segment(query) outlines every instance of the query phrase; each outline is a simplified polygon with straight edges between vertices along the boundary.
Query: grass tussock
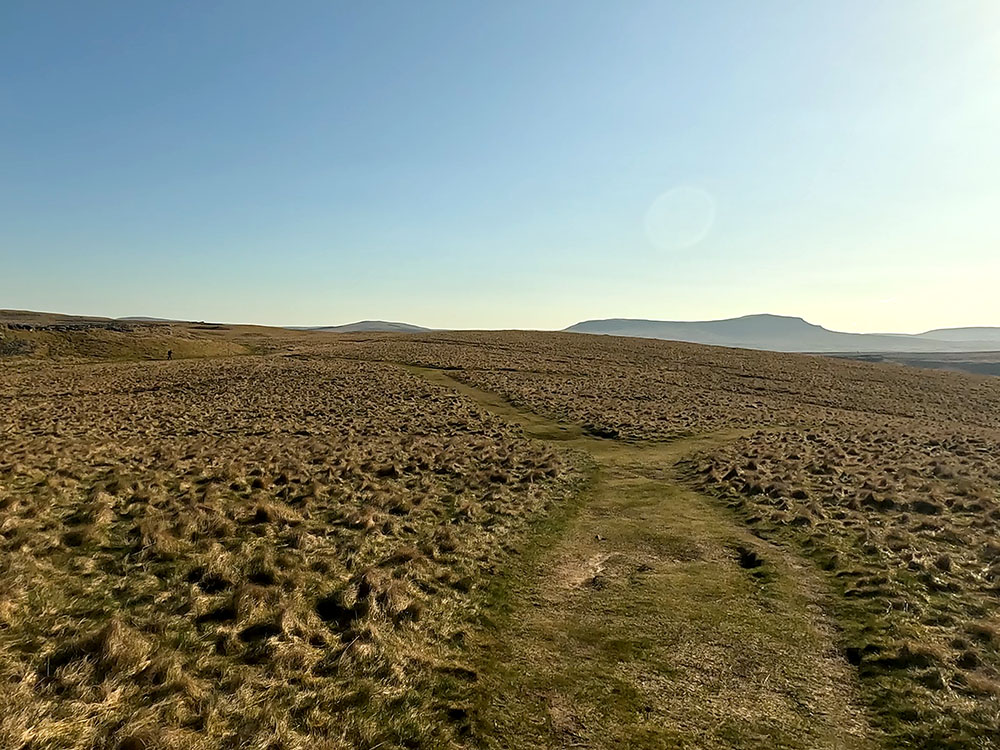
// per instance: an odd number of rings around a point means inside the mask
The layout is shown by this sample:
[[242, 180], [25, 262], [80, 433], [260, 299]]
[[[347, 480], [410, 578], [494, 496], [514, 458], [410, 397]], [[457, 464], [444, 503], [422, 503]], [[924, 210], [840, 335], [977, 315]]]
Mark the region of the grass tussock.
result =
[[836, 601], [846, 658], [858, 669], [880, 721], [893, 740], [931, 747], [970, 747], [979, 741], [998, 742], [996, 682], [1000, 674], [997, 626], [991, 619], [1000, 586], [996, 539], [1000, 531], [1000, 435], [978, 428], [960, 429], [911, 421], [900, 421], [881, 427], [843, 424], [780, 432], [758, 432], [692, 461], [688, 467], [695, 482], [724, 496], [764, 537], [789, 538], [826, 570], [840, 598]]
[[244, 359], [153, 364], [50, 365], [40, 379], [38, 367], [8, 369], [0, 377], [0, 508], [0, 678], [9, 689], [0, 719], [0, 746], [15, 748], [247, 748], [448, 747], [460, 742], [470, 723], [468, 690], [476, 681], [454, 677], [468, 667], [462, 642], [476, 624], [480, 604], [475, 583], [503, 564], [531, 521], [571, 491], [576, 475], [568, 462], [468, 402], [389, 365], [297, 359]]
[[672, 440], [683, 436], [712, 434], [715, 446], [685, 464], [686, 476], [694, 486], [720, 496], [762, 537], [792, 543], [823, 570], [834, 594], [831, 606], [839, 625], [841, 650], [861, 681], [873, 719], [891, 747], [1000, 747], [996, 685], [1000, 675], [1000, 651], [991, 626], [1000, 582], [1000, 379], [804, 356], [715, 348], [668, 342], [561, 334], [423, 334], [398, 341], [373, 341], [352, 348], [353, 356], [403, 359], [416, 365], [446, 368], [452, 377], [498, 394], [514, 405], [578, 427], [589, 435], [627, 442]]
[[[825, 576], [842, 659], [861, 683], [868, 711], [888, 747], [999, 747], [1000, 641], [995, 606], [1000, 587], [1000, 380], [846, 361], [607, 337], [509, 332], [337, 336], [257, 333], [209, 326], [181, 331], [193, 349], [174, 348], [179, 357], [267, 350], [285, 355], [212, 361], [72, 364], [37, 360], [44, 354], [133, 358], [163, 356], [153, 336], [139, 344], [123, 332], [23, 332], [7, 347], [0, 377], [0, 676], [7, 690], [0, 746], [32, 748], [239, 748], [444, 747], [474, 743], [476, 671], [467, 647], [475, 628], [493, 617], [480, 593], [512, 559], [531, 519], [542, 518], [565, 494], [576, 477], [566, 453], [534, 442], [447, 387], [430, 385], [388, 363], [434, 367], [547, 419], [546, 437], [590, 435], [601, 451], [708, 434], [704, 450], [684, 465], [687, 483], [718, 496], [757, 536], [802, 551]], [[726, 563], [750, 577], [769, 573], [755, 546], [727, 546]]]

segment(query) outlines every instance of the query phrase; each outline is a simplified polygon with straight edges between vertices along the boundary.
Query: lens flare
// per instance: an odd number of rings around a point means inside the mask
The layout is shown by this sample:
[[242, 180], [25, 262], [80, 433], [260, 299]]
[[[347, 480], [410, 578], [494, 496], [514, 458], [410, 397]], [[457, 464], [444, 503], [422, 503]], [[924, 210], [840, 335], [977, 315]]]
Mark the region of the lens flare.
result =
[[703, 241], [710, 232], [716, 218], [716, 203], [711, 194], [701, 188], [686, 186], [671, 189], [659, 196], [650, 206], [645, 217], [645, 229], [650, 242], [657, 248], [668, 251], [689, 248]]

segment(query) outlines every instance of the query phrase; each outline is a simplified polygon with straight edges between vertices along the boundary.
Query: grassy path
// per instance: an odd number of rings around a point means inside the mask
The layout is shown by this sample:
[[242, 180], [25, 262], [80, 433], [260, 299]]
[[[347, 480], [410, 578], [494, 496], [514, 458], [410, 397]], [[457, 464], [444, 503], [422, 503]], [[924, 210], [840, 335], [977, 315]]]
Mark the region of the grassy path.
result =
[[528, 435], [585, 451], [595, 463], [595, 479], [584, 503], [502, 585], [510, 607], [507, 622], [482, 643], [481, 722], [474, 744], [498, 748], [871, 748], [870, 731], [856, 701], [852, 674], [833, 646], [833, 634], [821, 607], [823, 589], [816, 574], [787, 550], [755, 538], [719, 504], [686, 488], [673, 475], [675, 462], [697, 449], [733, 436], [713, 435], [669, 443], [634, 444], [588, 437], [577, 428], [518, 411], [498, 397], [457, 382], [440, 370], [409, 368], [430, 380], [453, 387], [497, 414], [521, 424]]

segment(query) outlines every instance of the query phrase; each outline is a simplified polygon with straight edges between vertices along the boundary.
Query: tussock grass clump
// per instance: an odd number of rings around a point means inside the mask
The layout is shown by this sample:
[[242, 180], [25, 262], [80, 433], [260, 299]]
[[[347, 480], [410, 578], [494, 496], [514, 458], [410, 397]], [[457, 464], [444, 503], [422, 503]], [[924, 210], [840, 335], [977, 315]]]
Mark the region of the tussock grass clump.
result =
[[[1000, 653], [993, 609], [1000, 590], [1000, 380], [843, 361], [610, 337], [508, 332], [334, 338], [288, 334], [289, 343], [259, 342], [287, 356], [142, 364], [5, 362], [0, 381], [0, 673], [8, 694], [0, 722], [0, 746], [87, 748], [450, 747], [466, 742], [476, 722], [468, 648], [477, 623], [489, 620], [482, 592], [516, 549], [528, 524], [565, 496], [575, 476], [565, 454], [541, 447], [449, 388], [429, 385], [388, 362], [448, 369], [451, 376], [560, 423], [545, 428], [555, 441], [587, 433], [605, 448], [712, 433], [705, 452], [686, 466], [689, 481], [716, 494], [762, 538], [792, 543], [815, 560], [832, 587], [843, 655], [860, 676], [870, 709], [891, 746], [952, 748], [1000, 746], [997, 723]], [[767, 578], [771, 565], [749, 546], [729, 552], [755, 582]]]
[[1000, 747], [996, 718], [999, 707], [991, 687], [1000, 675], [1000, 653], [992, 640], [978, 640], [965, 630], [992, 617], [1000, 585], [1000, 379], [802, 356], [613, 337], [509, 332], [433, 334], [351, 343], [349, 357], [404, 360], [414, 365], [448, 369], [450, 377], [497, 394], [511, 404], [577, 428], [582, 433], [622, 442], [671, 440], [710, 433], [720, 445], [685, 465], [688, 478], [698, 487], [718, 495], [761, 536], [794, 543], [830, 576], [844, 652], [860, 673], [871, 708], [894, 747]]
[[311, 359], [245, 359], [152, 364], [42, 365], [0, 371], [0, 678], [11, 687], [0, 721], [0, 746], [79, 748], [312, 748], [450, 746], [469, 728], [469, 717], [455, 712], [469, 683], [456, 683], [451, 671], [469, 658], [453, 634], [473, 626], [477, 612], [476, 587], [452, 585], [451, 581], [479, 580], [496, 567], [530, 522], [576, 482], [571, 464], [465, 400], [390, 365]]
[[[996, 624], [988, 617], [1000, 592], [997, 538], [1000, 534], [1000, 498], [994, 478], [1000, 458], [1000, 433], [978, 428], [900, 420], [878, 426], [875, 419], [864, 425], [854, 418], [843, 425], [775, 432], [761, 431], [691, 461], [687, 469], [694, 481], [725, 496], [763, 535], [793, 538], [830, 573], [842, 598], [836, 605], [844, 632], [845, 656], [857, 667], [883, 725], [896, 742], [939, 747], [971, 747], [975, 741], [1000, 742], [995, 685], [1000, 673], [1000, 652]], [[806, 527], [795, 524], [799, 517], [809, 518]]]
[[[684, 343], [606, 336], [521, 332], [431, 334], [368, 340], [335, 347], [346, 356], [396, 361], [444, 369], [453, 377], [502, 396], [512, 404], [555, 419], [573, 423], [592, 434], [613, 439], [669, 439], [708, 432], [803, 424], [842, 424], [854, 414], [863, 422], [884, 417], [923, 420], [938, 425], [1000, 429], [1000, 394], [990, 378], [821, 357], [710, 347]], [[940, 471], [960, 471], [961, 466], [942, 461]]]

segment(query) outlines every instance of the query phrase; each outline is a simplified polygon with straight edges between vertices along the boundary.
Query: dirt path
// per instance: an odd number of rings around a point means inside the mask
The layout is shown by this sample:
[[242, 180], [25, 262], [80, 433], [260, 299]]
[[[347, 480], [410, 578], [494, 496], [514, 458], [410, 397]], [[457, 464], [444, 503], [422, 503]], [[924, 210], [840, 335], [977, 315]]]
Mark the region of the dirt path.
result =
[[511, 608], [508, 626], [481, 645], [484, 657], [481, 743], [498, 748], [866, 748], [873, 745], [865, 718], [854, 700], [853, 676], [833, 645], [832, 632], [821, 609], [822, 587], [816, 575], [787, 550], [757, 539], [715, 501], [691, 491], [673, 477], [676, 462], [696, 449], [733, 436], [719, 435], [669, 443], [633, 444], [587, 437], [578, 429], [516, 410], [497, 396], [458, 383], [441, 371], [411, 368], [430, 380], [451, 386], [503, 417], [521, 423], [528, 435], [586, 451], [595, 463], [595, 481], [583, 504], [535, 558], [509, 579]]

